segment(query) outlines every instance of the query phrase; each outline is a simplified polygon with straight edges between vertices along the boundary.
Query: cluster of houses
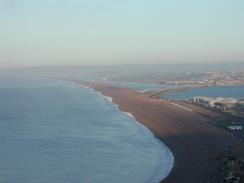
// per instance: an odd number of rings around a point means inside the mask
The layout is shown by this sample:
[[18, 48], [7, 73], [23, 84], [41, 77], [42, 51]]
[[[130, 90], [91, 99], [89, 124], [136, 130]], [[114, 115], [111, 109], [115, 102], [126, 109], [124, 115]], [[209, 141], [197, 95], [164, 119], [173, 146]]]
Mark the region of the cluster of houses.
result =
[[[217, 109], [223, 111], [244, 111], [244, 100], [238, 100], [234, 98], [223, 98], [221, 97], [217, 98], [213, 98], [201, 96], [200, 96], [192, 98], [192, 101], [197, 104], [205, 107]], [[235, 123], [232, 123], [227, 126], [226, 127], [227, 130], [234, 131], [241, 131], [243, 130], [243, 126]]]
[[198, 96], [193, 98], [193, 102], [194, 102], [198, 104], [202, 105], [206, 107], [221, 109], [221, 110], [236, 109], [244, 110], [244, 100], [238, 100], [234, 98], [222, 98], [224, 97], [213, 98], [202, 96]]

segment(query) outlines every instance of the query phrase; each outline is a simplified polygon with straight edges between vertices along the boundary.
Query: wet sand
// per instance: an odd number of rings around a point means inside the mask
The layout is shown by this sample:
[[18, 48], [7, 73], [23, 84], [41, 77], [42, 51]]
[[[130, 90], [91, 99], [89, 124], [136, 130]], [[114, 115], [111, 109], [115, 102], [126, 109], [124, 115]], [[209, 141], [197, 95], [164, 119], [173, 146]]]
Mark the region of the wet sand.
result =
[[227, 132], [217, 128], [207, 123], [205, 117], [196, 113], [177, 106], [165, 100], [160, 101], [149, 97], [143, 94], [140, 94], [135, 91], [130, 89], [110, 87], [104, 84], [87, 83], [77, 82], [75, 83], [86, 85], [100, 92], [105, 95], [113, 98], [113, 102], [119, 105], [120, 109], [126, 112], [129, 112], [135, 116], [136, 120], [144, 125], [154, 133], [156, 137], [169, 147], [173, 154], [175, 159], [175, 164], [172, 171], [166, 179], [162, 180], [163, 183], [216, 183], [219, 175], [211, 176], [214, 171], [216, 175], [216, 158], [221, 155], [224, 151], [226, 144], [230, 143], [237, 144], [236, 140]]

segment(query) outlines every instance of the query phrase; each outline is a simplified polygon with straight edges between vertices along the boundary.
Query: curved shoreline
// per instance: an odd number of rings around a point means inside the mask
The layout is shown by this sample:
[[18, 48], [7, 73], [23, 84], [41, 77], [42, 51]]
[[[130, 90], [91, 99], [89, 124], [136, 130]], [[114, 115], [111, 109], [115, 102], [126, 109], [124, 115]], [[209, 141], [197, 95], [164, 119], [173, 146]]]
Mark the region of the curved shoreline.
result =
[[[155, 136], [148, 128], [141, 123], [137, 121], [135, 117], [132, 113], [123, 111], [118, 104], [117, 104], [113, 102], [113, 98], [108, 96], [104, 95], [101, 93], [97, 91], [96, 92], [100, 93], [103, 97], [111, 103], [123, 114], [133, 119], [133, 120], [136, 124], [137, 125], [145, 131], [149, 133], [154, 137], [157, 142], [158, 143], [162, 146], [162, 150], [164, 150], [167, 154], [168, 155], [162, 157], [167, 157], [167, 161], [162, 164], [161, 168], [164, 167], [164, 172], [167, 168], [166, 174], [165, 171], [163, 175], [156, 175], [153, 179], [153, 180], [158, 178], [156, 177], [160, 177], [159, 180], [155, 180], [156, 182], [160, 182], [164, 180], [170, 173], [172, 170], [174, 166], [174, 158], [173, 154], [169, 148], [164, 144], [164, 142], [156, 137]], [[155, 173], [158, 174], [162, 174], [159, 171]]]
[[[137, 126], [141, 128], [148, 133], [154, 137], [158, 144], [159, 143], [161, 147], [162, 145], [162, 150], [167, 153], [167, 155], [162, 157], [167, 157], [166, 162], [163, 163], [161, 167], [161, 170], [163, 166], [164, 171], [159, 171], [158, 171], [154, 173], [158, 175], [156, 175], [151, 179], [149, 179], [156, 182], [160, 182], [162, 181], [169, 175], [172, 170], [174, 166], [174, 158], [173, 154], [169, 148], [164, 144], [162, 140], [158, 139], [148, 128], [136, 120], [135, 116], [132, 113], [123, 111], [124, 110], [120, 109], [120, 106], [113, 102], [113, 98], [108, 96], [104, 95], [101, 93], [97, 91], [95, 91], [101, 94], [101, 96], [102, 96], [111, 103], [123, 114], [133, 119]], [[164, 172], [164, 174], [160, 173], [163, 172]], [[161, 161], [163, 161], [162, 159]], [[160, 170], [160, 168], [158, 169]], [[165, 172], [166, 170], [166, 174]], [[159, 177], [161, 178], [158, 178]]]
[[217, 128], [205, 122], [207, 118], [193, 111], [188, 111], [171, 104], [171, 103], [166, 100], [158, 100], [151, 98], [144, 94], [141, 94], [134, 90], [125, 88], [116, 88], [105, 84], [90, 82], [75, 81], [76, 83], [88, 86], [100, 92], [104, 95], [112, 97], [115, 103], [119, 105], [122, 111], [130, 112], [135, 116], [136, 120], [145, 126], [160, 140], [170, 149], [174, 156], [175, 160], [174, 166], [171, 172], [165, 179], [160, 182], [165, 183], [213, 183], [220, 182], [221, 176], [218, 171], [216, 158], [220, 156], [224, 151], [226, 147], [226, 144], [232, 144], [235, 146], [240, 143], [227, 132]]
[[[150, 182], [155, 183], [153, 182], [157, 183], [163, 181], [171, 172], [174, 166], [174, 162], [175, 162], [173, 153], [171, 151], [168, 146], [164, 144], [163, 141], [156, 137], [155, 136], [148, 128], [141, 123], [137, 121], [135, 117], [132, 113], [121, 110], [119, 105], [113, 102], [113, 98], [109, 96], [107, 96], [101, 93], [100, 91], [96, 90], [89, 86], [80, 84], [78, 83], [80, 86], [91, 90], [94, 92], [98, 93], [102, 97], [110, 103], [123, 114], [127, 116], [132, 119], [135, 123], [147, 133], [148, 133], [153, 136], [154, 139], [155, 137], [156, 142], [159, 143], [162, 148], [162, 151], [165, 151], [163, 152], [168, 154], [165, 156], [165, 153], [163, 157], [168, 157], [164, 160], [162, 159], [161, 161], [165, 161], [155, 174], [150, 181]], [[161, 173], [164, 172], [164, 174]], [[75, 84], [77, 84], [76, 82]]]

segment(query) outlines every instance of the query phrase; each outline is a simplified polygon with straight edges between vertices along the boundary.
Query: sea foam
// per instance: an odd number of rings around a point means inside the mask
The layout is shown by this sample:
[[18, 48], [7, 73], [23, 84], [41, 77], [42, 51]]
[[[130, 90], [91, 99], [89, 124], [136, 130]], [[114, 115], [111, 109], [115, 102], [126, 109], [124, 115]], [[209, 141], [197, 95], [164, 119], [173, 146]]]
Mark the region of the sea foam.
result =
[[[155, 137], [153, 133], [146, 127], [142, 124], [138, 122], [132, 113], [126, 112], [121, 110], [118, 105], [113, 102], [113, 98], [109, 96], [104, 95], [100, 92], [88, 86], [80, 85], [82, 87], [90, 90], [91, 91], [96, 93], [102, 97], [107, 101], [110, 103], [118, 110], [123, 114], [127, 116], [132, 119], [134, 119], [132, 121], [136, 124], [139, 129], [148, 135], [152, 136], [157, 142], [161, 147], [162, 153], [163, 158], [159, 161], [161, 161], [158, 165], [157, 171], [155, 173], [151, 178], [150, 177], [148, 183], [157, 183], [164, 179], [168, 176], [171, 171], [173, 167], [175, 162], [173, 154], [169, 148], [161, 141]], [[161, 166], [164, 165], [163, 167]]]

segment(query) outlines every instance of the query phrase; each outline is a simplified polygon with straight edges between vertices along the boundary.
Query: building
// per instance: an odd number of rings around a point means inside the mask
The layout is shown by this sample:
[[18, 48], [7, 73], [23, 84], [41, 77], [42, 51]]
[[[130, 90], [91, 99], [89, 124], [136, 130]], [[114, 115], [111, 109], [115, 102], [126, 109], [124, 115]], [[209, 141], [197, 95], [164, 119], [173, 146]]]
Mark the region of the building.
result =
[[[213, 98], [201, 96], [198, 96], [193, 98], [193, 102], [197, 103], [206, 107], [210, 107], [213, 108], [213, 107], [224, 110], [229, 109], [235, 108], [237, 106], [238, 102], [239, 101], [233, 98], [223, 98], [221, 97], [213, 99], [215, 98]], [[244, 100], [243, 103], [239, 104], [240, 106], [244, 107]]]
[[213, 98], [201, 96], [198, 96], [193, 98], [193, 102], [200, 104], [206, 107], [208, 107], [212, 105], [212, 101], [215, 100]]
[[222, 100], [219, 100], [215, 102], [215, 106], [220, 109], [224, 110], [231, 109], [235, 108], [237, 106], [238, 100], [233, 98], [222, 98]]
[[228, 130], [235, 131], [233, 130], [238, 130], [238, 131], [243, 129], [243, 126], [228, 126]]

